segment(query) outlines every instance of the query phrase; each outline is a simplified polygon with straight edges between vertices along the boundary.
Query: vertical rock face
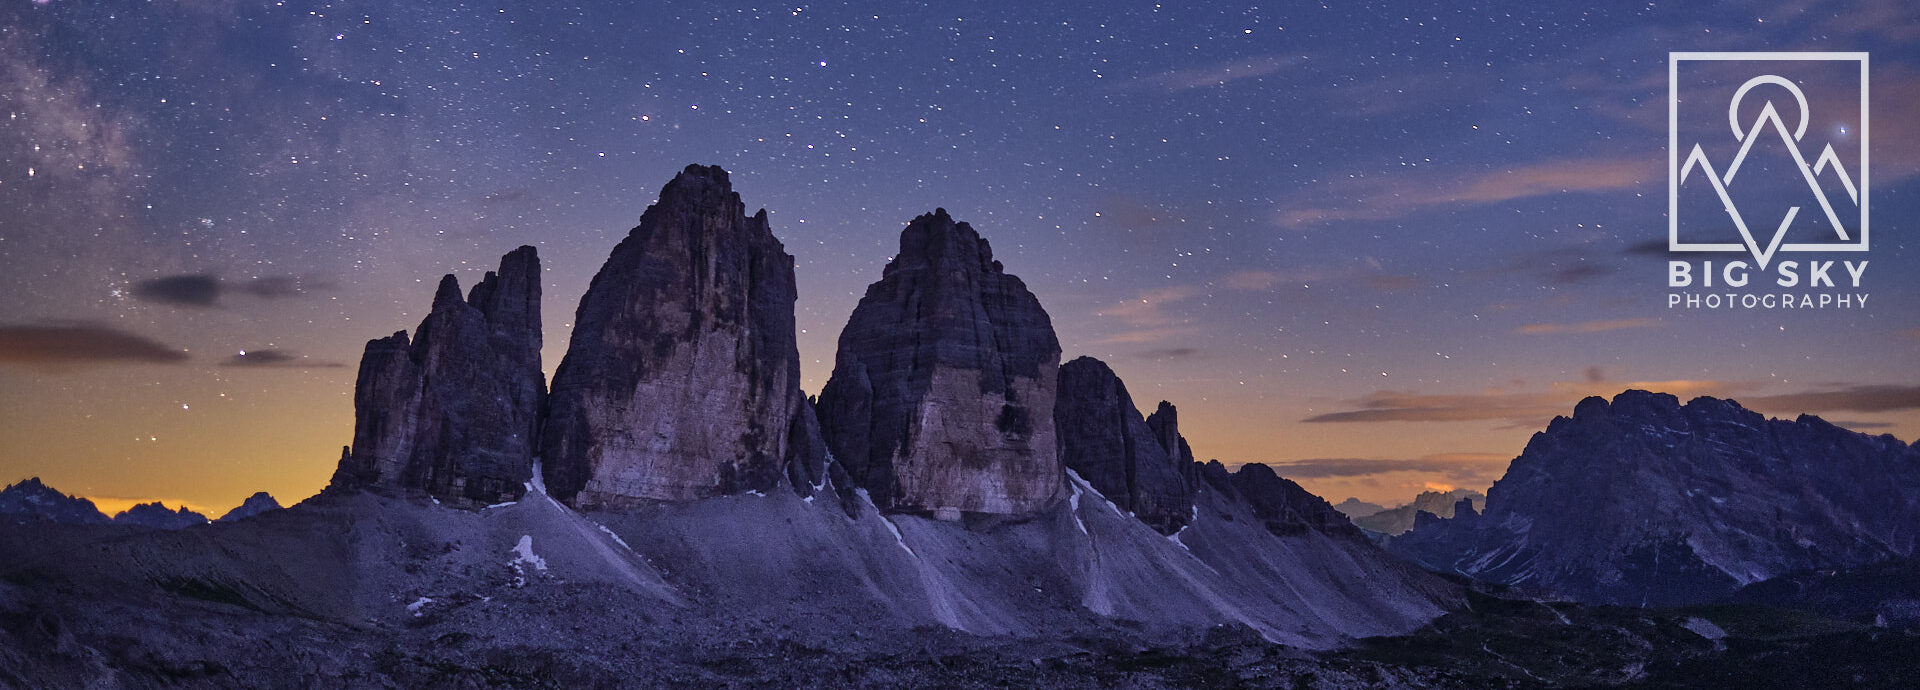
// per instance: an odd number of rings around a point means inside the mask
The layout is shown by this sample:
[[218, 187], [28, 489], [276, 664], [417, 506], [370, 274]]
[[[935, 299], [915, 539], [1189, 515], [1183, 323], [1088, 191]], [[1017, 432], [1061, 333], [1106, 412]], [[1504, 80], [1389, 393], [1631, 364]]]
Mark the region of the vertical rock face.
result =
[[1190, 522], [1193, 510], [1192, 488], [1184, 470], [1191, 463], [1182, 463], [1167, 451], [1185, 447], [1172, 423], [1172, 405], [1163, 402], [1157, 415], [1164, 424], [1157, 428], [1141, 417], [1123, 383], [1106, 364], [1092, 357], [1081, 357], [1061, 366], [1054, 418], [1064, 463], [1114, 503], [1164, 534], [1172, 534]]
[[1199, 484], [1201, 467], [1187, 441], [1179, 431], [1177, 417], [1177, 408], [1172, 403], [1163, 400], [1158, 405], [1155, 412], [1146, 418], [1146, 423], [1153, 433], [1161, 448], [1165, 450], [1189, 488], [1197, 488]]
[[819, 413], [826, 440], [835, 458], [880, 507], [891, 510], [927, 511], [949, 519], [962, 513], [1023, 514], [1039, 510], [1062, 489], [1063, 473], [1056, 444], [1053, 411], [1060, 349], [1049, 318], [1025, 285], [993, 259], [989, 245], [967, 224], [954, 222], [943, 209], [917, 218], [902, 232], [899, 253], [865, 294], [840, 337], [834, 372], [819, 398]]
[[765, 210], [749, 218], [724, 169], [692, 165], [672, 180], [595, 276], [578, 309], [570, 346], [554, 378], [550, 416], [543, 439], [545, 479], [552, 494], [581, 506], [617, 506], [645, 500], [681, 500], [818, 481], [824, 461], [813, 420], [799, 386], [799, 364], [794, 321], [796, 293], [792, 258], [770, 231]]
[[405, 331], [369, 342], [361, 362], [355, 394], [356, 424], [353, 444], [342, 459], [332, 485], [344, 488], [380, 487], [420, 491], [462, 504], [486, 504], [519, 498], [529, 477], [546, 383], [540, 365], [540, 268], [534, 247], [522, 247], [504, 256], [498, 272], [490, 272], [463, 298], [454, 275], [442, 277], [431, 309], [410, 340]]
[[1146, 423], [1151, 430], [1157, 443], [1171, 457], [1177, 461], [1186, 462], [1194, 462], [1194, 457], [1184, 438], [1179, 434], [1176, 407], [1168, 401], [1160, 401], [1155, 412], [1147, 416]]

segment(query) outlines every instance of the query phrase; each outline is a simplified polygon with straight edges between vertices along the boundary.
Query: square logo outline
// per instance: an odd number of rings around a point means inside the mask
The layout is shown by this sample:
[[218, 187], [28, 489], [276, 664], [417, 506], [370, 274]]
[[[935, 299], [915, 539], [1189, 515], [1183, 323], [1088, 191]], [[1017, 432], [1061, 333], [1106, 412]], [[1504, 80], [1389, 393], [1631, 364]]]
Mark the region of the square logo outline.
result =
[[1869, 52], [1749, 52], [1729, 51], [1683, 52], [1668, 53], [1669, 117], [1668, 135], [1669, 167], [1669, 252], [1748, 252], [1748, 247], [1737, 243], [1685, 243], [1680, 241], [1678, 211], [1680, 162], [1678, 132], [1679, 63], [1683, 61], [1799, 61], [1854, 62], [1859, 63], [1860, 93], [1860, 147], [1858, 180], [1860, 217], [1858, 242], [1834, 243], [1782, 243], [1778, 252], [1864, 252], [1869, 250], [1870, 233], [1869, 210], [1869, 147], [1870, 141], [1869, 110], [1870, 91], [1869, 76]]

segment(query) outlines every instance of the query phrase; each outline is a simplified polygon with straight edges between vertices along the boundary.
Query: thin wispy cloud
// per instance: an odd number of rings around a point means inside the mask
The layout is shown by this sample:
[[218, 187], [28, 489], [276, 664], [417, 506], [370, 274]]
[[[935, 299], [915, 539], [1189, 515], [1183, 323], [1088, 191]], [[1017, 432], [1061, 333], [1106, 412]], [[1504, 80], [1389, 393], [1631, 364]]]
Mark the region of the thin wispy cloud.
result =
[[1283, 280], [1283, 276], [1279, 272], [1263, 270], [1249, 270], [1230, 273], [1220, 278], [1218, 282], [1222, 286], [1233, 290], [1250, 291], [1262, 291], [1270, 289]]
[[1920, 385], [1857, 385], [1758, 397], [1745, 401], [1758, 409], [1787, 413], [1840, 411], [1859, 412], [1888, 412], [1920, 409]]
[[1377, 261], [1369, 259], [1344, 268], [1331, 267], [1245, 270], [1228, 273], [1213, 281], [1213, 285], [1226, 289], [1245, 292], [1265, 292], [1282, 288], [1301, 288], [1324, 284], [1350, 286], [1383, 292], [1395, 292], [1419, 287], [1423, 282], [1416, 277], [1387, 272]]
[[[1783, 417], [1834, 412], [1887, 413], [1920, 410], [1920, 384], [1837, 385], [1786, 393], [1751, 395], [1768, 387], [1765, 382], [1682, 379], [1649, 381], [1609, 381], [1598, 367], [1586, 368], [1582, 380], [1557, 382], [1543, 390], [1529, 391], [1492, 390], [1472, 393], [1426, 394], [1395, 391], [1378, 391], [1346, 402], [1348, 409], [1312, 415], [1302, 421], [1312, 423], [1453, 422], [1502, 422], [1521, 427], [1538, 427], [1554, 417], [1568, 414], [1579, 400], [1591, 396], [1609, 397], [1623, 390], [1634, 389], [1671, 394], [1683, 401], [1703, 396], [1731, 399], [1750, 409]], [[1878, 421], [1851, 421], [1842, 426], [1865, 429], [1884, 426]]]
[[1098, 311], [1098, 317], [1120, 321], [1122, 328], [1106, 337], [1095, 340], [1094, 344], [1136, 344], [1153, 343], [1195, 333], [1197, 329], [1190, 325], [1189, 318], [1170, 312], [1170, 307], [1186, 301], [1199, 294], [1199, 290], [1191, 286], [1174, 286], [1149, 290]]
[[1330, 184], [1312, 197], [1319, 201], [1303, 201], [1277, 210], [1274, 221], [1283, 227], [1296, 229], [1340, 221], [1395, 219], [1435, 207], [1489, 204], [1554, 194], [1597, 192], [1632, 188], [1661, 177], [1664, 157], [1651, 153], [1645, 156], [1566, 159], [1549, 161], [1452, 178], [1438, 178], [1430, 174], [1346, 178]]
[[1855, 431], [1867, 432], [1871, 430], [1886, 429], [1898, 426], [1897, 424], [1889, 422], [1879, 422], [1856, 420], [1837, 420], [1826, 420], [1833, 425]]
[[342, 368], [344, 363], [313, 360], [286, 350], [274, 349], [243, 350], [221, 361], [221, 366], [251, 368], [284, 369]]
[[1176, 359], [1192, 357], [1200, 353], [1200, 349], [1192, 347], [1168, 347], [1151, 349], [1140, 352], [1136, 356], [1149, 359]]
[[1515, 334], [1532, 335], [1590, 334], [1635, 329], [1651, 328], [1661, 325], [1660, 319], [1654, 318], [1630, 318], [1632, 319], [1596, 320], [1566, 323], [1537, 323], [1522, 325], [1514, 330]]
[[1359, 458], [1321, 458], [1284, 461], [1269, 463], [1277, 473], [1290, 479], [1325, 479], [1369, 476], [1395, 472], [1415, 472], [1441, 475], [1458, 485], [1485, 485], [1498, 478], [1513, 458], [1509, 455], [1483, 453], [1442, 453], [1402, 459]]
[[1174, 92], [1213, 87], [1220, 87], [1238, 81], [1263, 77], [1277, 73], [1301, 62], [1303, 58], [1296, 56], [1266, 55], [1231, 60], [1195, 67], [1169, 70], [1140, 77], [1126, 83], [1126, 87], [1136, 89], [1144, 88]]
[[1457, 422], [1549, 418], [1562, 410], [1569, 409], [1562, 396], [1546, 393], [1418, 394], [1391, 391], [1379, 391], [1349, 402], [1355, 408], [1313, 415], [1302, 421], [1310, 423], [1431, 422]]
[[1540, 427], [1556, 416], [1568, 414], [1581, 399], [1591, 396], [1611, 397], [1624, 390], [1634, 389], [1668, 393], [1684, 400], [1705, 395], [1727, 397], [1759, 389], [1763, 385], [1756, 382], [1707, 380], [1608, 381], [1599, 367], [1587, 367], [1581, 380], [1556, 382], [1541, 390], [1489, 390], [1476, 392], [1432, 394], [1382, 390], [1346, 402], [1348, 409], [1309, 416], [1302, 421], [1310, 423], [1452, 422], [1500, 422], [1517, 427]]
[[219, 305], [222, 295], [239, 294], [261, 299], [283, 299], [304, 294], [312, 287], [319, 287], [294, 276], [272, 276], [226, 281], [213, 274], [185, 274], [164, 276], [140, 281], [132, 285], [131, 294], [141, 300], [163, 304], [196, 308], [211, 308]]

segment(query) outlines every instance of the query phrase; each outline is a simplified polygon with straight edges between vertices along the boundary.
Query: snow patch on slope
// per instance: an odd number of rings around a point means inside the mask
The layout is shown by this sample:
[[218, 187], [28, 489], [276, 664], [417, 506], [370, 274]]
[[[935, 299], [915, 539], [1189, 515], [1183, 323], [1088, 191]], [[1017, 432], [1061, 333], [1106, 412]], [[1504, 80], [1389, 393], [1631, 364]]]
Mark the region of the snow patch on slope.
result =
[[904, 536], [895, 523], [880, 512], [872, 500], [868, 491], [864, 488], [859, 488], [854, 491], [874, 513], [894, 538], [897, 545], [911, 556], [918, 560], [918, 554], [906, 542]]
[[542, 457], [535, 456], [533, 460], [530, 480], [524, 484], [526, 491], [531, 494], [548, 495], [547, 488], [544, 482]]
[[525, 586], [526, 578], [525, 565], [532, 565], [536, 571], [547, 571], [547, 563], [545, 559], [535, 554], [532, 549], [532, 535], [522, 535], [512, 551], [516, 557], [507, 563], [514, 571], [516, 575], [514, 582], [515, 587]]

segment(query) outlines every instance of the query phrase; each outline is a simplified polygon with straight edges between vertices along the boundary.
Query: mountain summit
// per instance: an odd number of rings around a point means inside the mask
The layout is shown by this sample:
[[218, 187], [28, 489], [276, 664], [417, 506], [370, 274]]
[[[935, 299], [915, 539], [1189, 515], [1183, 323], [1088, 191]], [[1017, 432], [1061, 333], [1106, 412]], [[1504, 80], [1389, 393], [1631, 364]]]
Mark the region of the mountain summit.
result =
[[356, 422], [352, 446], [345, 451], [330, 485], [339, 490], [373, 487], [395, 490], [415, 490], [464, 505], [485, 505], [519, 498], [530, 475], [538, 418], [546, 391], [541, 365], [540, 268], [535, 248], [525, 245], [502, 257], [498, 272], [490, 272], [463, 298], [455, 275], [442, 277], [430, 309], [410, 340], [404, 331], [368, 342], [360, 367], [354, 396]]
[[916, 218], [901, 232], [898, 253], [887, 265], [880, 280], [870, 285], [841, 335], [833, 373], [818, 399], [826, 442], [854, 480], [884, 509], [921, 511], [957, 519], [962, 513], [1031, 514], [1062, 495], [1063, 473], [1057, 449], [1053, 416], [1060, 347], [1048, 315], [1019, 278], [1005, 272], [988, 244], [970, 225], [954, 221], [943, 208]]
[[811, 408], [801, 391], [794, 313], [796, 292], [792, 258], [772, 234], [765, 209], [749, 217], [726, 172], [719, 167], [689, 165], [669, 183], [597, 273], [578, 307], [569, 347], [555, 375], [544, 443], [545, 480], [553, 495], [579, 506], [619, 506], [647, 500], [683, 500], [769, 489], [790, 482], [802, 492], [821, 482], [826, 461]]
[[70, 524], [99, 524], [108, 522], [109, 518], [98, 510], [92, 500], [66, 494], [44, 484], [39, 477], [33, 477], [0, 489], [0, 515]]
[[1701, 397], [1683, 405], [1674, 396], [1630, 389], [1610, 400], [1592, 396], [1536, 434], [1488, 494], [1484, 514], [1464, 509], [1449, 520], [1423, 514], [1413, 530], [1388, 542], [1392, 550], [1436, 569], [1591, 602], [1654, 606], [1708, 602], [1738, 587], [1792, 572], [1850, 567], [1913, 553], [1920, 530], [1920, 451], [1891, 437], [1855, 433], [1806, 414], [1793, 421], [1766, 418], [1730, 400]]
[[1477, 505], [1484, 506], [1486, 498], [1482, 493], [1468, 489], [1454, 489], [1450, 491], [1422, 491], [1410, 503], [1392, 508], [1376, 508], [1368, 514], [1356, 515], [1347, 509], [1341, 511], [1349, 515], [1357, 526], [1370, 531], [1388, 535], [1399, 535], [1411, 529], [1420, 513], [1425, 512], [1444, 518], [1452, 518], [1463, 500], [1469, 507]]
[[1080, 357], [1060, 367], [1059, 397], [1054, 414], [1065, 464], [1120, 507], [1165, 534], [1174, 534], [1193, 520], [1196, 467], [1190, 457], [1178, 455], [1186, 443], [1178, 434], [1173, 405], [1163, 402], [1156, 412], [1159, 428], [1152, 427], [1140, 414], [1122, 381], [1105, 363], [1090, 357]]

